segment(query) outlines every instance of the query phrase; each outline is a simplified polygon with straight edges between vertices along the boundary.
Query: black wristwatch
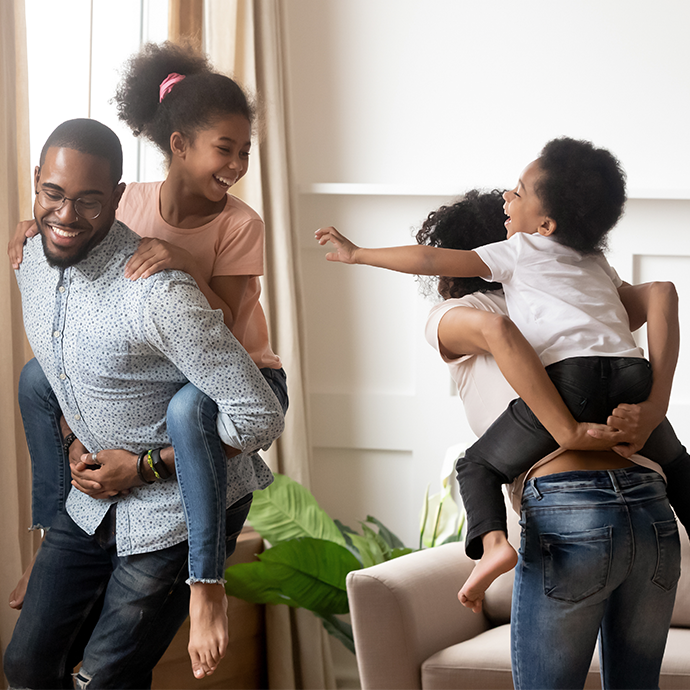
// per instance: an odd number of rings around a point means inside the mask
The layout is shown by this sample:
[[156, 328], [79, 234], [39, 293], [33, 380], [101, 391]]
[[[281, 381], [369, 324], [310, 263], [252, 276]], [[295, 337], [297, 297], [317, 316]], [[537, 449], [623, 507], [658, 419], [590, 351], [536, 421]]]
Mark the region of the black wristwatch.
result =
[[77, 438], [74, 433], [70, 433], [68, 436], [63, 439], [63, 450], [66, 455], [69, 455], [69, 449], [72, 444]]

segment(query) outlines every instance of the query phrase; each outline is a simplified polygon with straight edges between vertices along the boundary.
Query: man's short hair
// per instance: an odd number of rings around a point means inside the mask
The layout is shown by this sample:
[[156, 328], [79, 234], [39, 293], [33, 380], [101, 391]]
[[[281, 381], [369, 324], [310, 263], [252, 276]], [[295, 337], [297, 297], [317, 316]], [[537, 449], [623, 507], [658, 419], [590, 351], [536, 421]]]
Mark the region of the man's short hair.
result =
[[78, 118], [63, 122], [50, 134], [43, 147], [40, 158], [40, 166], [44, 164], [48, 149], [52, 147], [66, 148], [106, 159], [110, 162], [111, 176], [114, 185], [118, 184], [122, 176], [123, 156], [120, 140], [110, 128], [96, 120], [84, 118]]

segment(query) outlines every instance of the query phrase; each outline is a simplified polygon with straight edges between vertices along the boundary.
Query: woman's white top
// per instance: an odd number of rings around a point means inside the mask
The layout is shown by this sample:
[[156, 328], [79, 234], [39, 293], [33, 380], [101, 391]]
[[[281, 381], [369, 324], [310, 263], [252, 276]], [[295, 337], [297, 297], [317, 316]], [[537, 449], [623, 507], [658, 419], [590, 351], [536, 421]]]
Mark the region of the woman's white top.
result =
[[[472, 308], [507, 316], [506, 302], [503, 292], [499, 290], [486, 293], [474, 293], [461, 298], [452, 298], [434, 306], [429, 313], [425, 329], [425, 336], [430, 345], [436, 349], [447, 364], [452, 378], [458, 386], [458, 392], [463, 402], [470, 427], [477, 437], [481, 436], [517, 395], [504, 378], [492, 356], [488, 355], [463, 355], [454, 359], [450, 359], [441, 353], [438, 337], [438, 328], [441, 320], [449, 310], [456, 308]], [[513, 507], [519, 514], [524, 484], [534, 470], [565, 451], [560, 448], [537, 462], [529, 471], [516, 479], [507, 489]], [[660, 467], [655, 463], [637, 454], [629, 458], [636, 463], [651, 468], [663, 475]]]

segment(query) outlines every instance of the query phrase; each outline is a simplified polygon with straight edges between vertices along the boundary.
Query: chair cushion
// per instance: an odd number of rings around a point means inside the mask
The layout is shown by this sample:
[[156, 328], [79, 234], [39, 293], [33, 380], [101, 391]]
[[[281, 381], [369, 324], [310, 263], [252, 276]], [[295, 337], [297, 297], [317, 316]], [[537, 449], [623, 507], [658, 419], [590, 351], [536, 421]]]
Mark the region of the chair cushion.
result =
[[[427, 690], [457, 690], [457, 688], [491, 688], [497, 690], [509, 690], [513, 689], [510, 654], [510, 625], [501, 625], [464, 642], [447, 648], [433, 655], [422, 664], [422, 689]], [[594, 656], [592, 664], [585, 683], [585, 690], [593, 690], [601, 688], [598, 654], [598, 650]]]
[[[509, 690], [513, 688], [510, 655], [510, 625], [503, 625], [487, 631], [471, 639], [444, 649], [430, 657], [421, 665], [422, 689], [427, 690], [455, 690], [459, 688], [492, 688], [498, 690]], [[687, 690], [690, 686], [690, 629], [671, 628], [661, 671], [660, 690]], [[595, 652], [585, 686], [586, 690], [601, 688], [598, 648]]]
[[469, 688], [493, 688], [497, 690], [509, 690], [513, 688], [510, 655], [510, 625], [503, 625], [489, 630], [466, 641], [449, 647], [434, 654], [421, 665], [422, 685], [423, 690]]

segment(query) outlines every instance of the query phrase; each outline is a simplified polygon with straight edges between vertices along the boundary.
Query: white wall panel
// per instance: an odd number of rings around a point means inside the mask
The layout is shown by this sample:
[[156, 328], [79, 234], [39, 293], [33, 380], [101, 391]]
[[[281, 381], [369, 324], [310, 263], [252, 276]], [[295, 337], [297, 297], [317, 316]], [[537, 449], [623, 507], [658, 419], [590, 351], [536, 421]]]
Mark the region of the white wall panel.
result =
[[573, 2], [546, 0], [429, 0], [290, 0], [287, 14], [291, 43], [292, 95], [300, 113], [294, 124], [298, 178], [303, 184], [328, 182], [455, 186], [459, 191], [475, 185], [513, 185], [525, 164], [535, 157], [548, 139], [565, 134], [590, 139], [613, 150], [623, 160], [630, 177], [630, 186], [637, 196], [686, 196], [690, 195], [690, 130], [686, 125], [690, 96], [687, 73], [690, 57], [687, 28], [690, 24], [690, 4], [684, 0], [580, 0]]

